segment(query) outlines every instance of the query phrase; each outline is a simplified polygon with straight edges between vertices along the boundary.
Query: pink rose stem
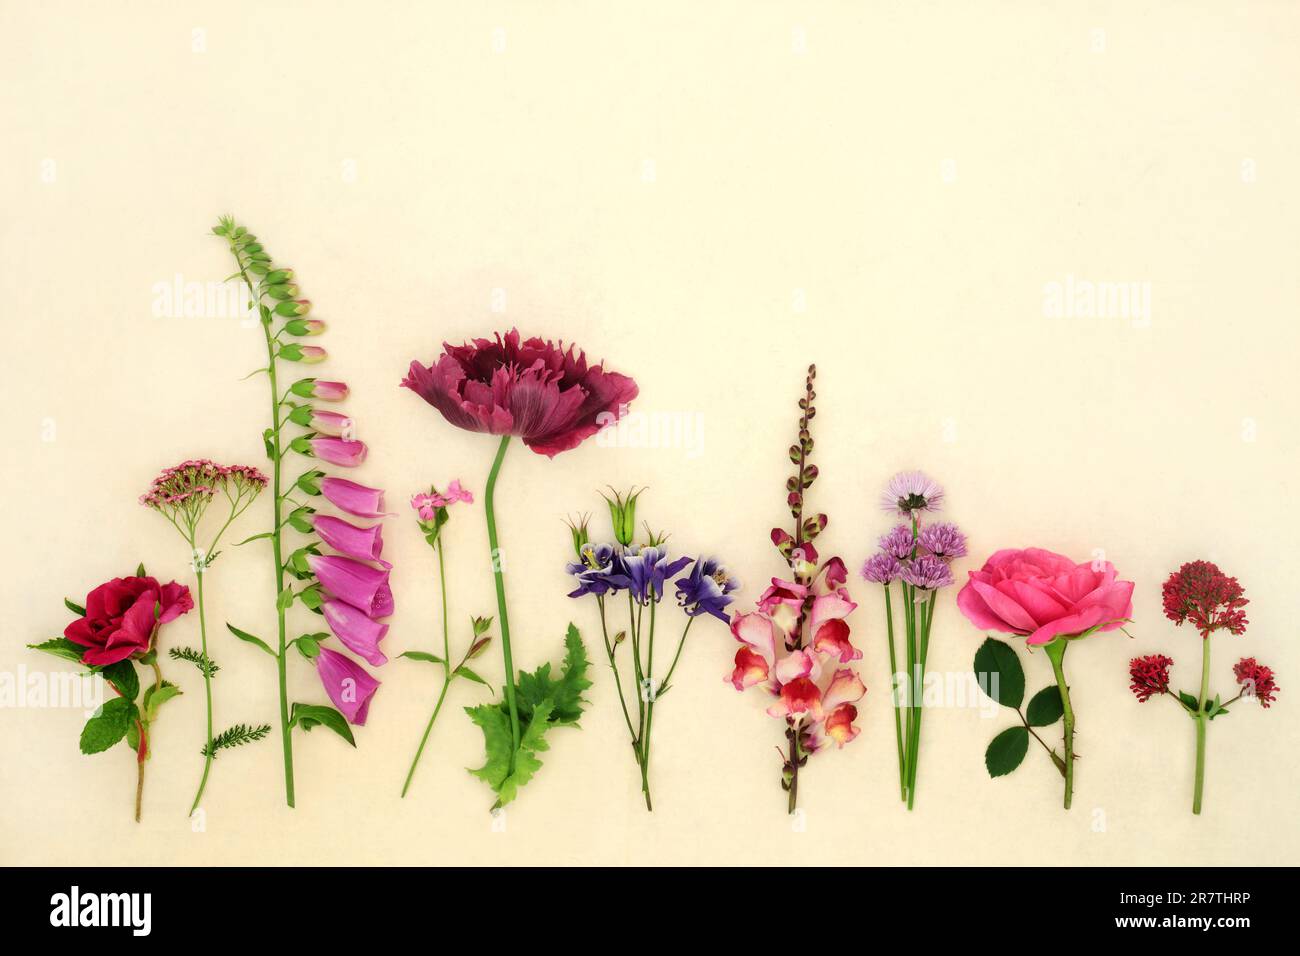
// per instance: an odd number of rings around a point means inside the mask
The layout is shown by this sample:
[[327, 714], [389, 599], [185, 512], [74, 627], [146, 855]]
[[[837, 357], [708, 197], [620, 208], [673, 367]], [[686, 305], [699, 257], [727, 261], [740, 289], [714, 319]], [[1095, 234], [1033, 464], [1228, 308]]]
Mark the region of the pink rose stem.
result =
[[273, 451], [272, 474], [273, 521], [271, 537], [274, 561], [277, 602], [278, 636], [277, 670], [286, 803], [291, 809], [295, 806], [292, 744], [288, 705], [286, 659], [286, 608], [281, 606], [280, 596], [285, 590], [285, 571], [282, 553], [282, 533], [283, 529], [281, 484], [282, 456], [281, 428], [283, 424], [281, 413], [283, 401], [278, 391], [276, 344], [271, 332], [272, 312], [261, 302], [261, 295], [250, 278], [239, 248], [232, 239], [230, 245], [238, 266], [239, 272], [259, 310], [267, 348], [268, 362], [266, 369], [269, 378], [272, 424], [269, 438]]
[[504, 692], [510, 719], [513, 746], [509, 762], [509, 773], [513, 773], [520, 742], [520, 730], [518, 712], [515, 695], [515, 673], [513, 667], [503, 575], [501, 567], [494, 508], [495, 486], [511, 436], [507, 434], [502, 436], [485, 488], [484, 505], [500, 622], [505, 673]]
[[[435, 550], [437, 554], [441, 597], [444, 652], [443, 660], [444, 672], [444, 681], [434, 709], [423, 734], [401, 792], [401, 797], [405, 797], [410, 786], [417, 766], [455, 674], [451, 668], [450, 655], [448, 609], [445, 568], [441, 533], [435, 540]], [[474, 642], [470, 642], [472, 651]]]
[[1193, 814], [1201, 814], [1204, 783], [1207, 726], [1208, 720], [1206, 714], [1206, 700], [1209, 691], [1210, 639], [1208, 632], [1203, 637], [1203, 665], [1198, 708], [1195, 718], [1196, 726], [1196, 761], [1193, 806]]
[[1068, 686], [1063, 668], [1063, 658], [1069, 642], [1065, 637], [1058, 637], [1044, 648], [1052, 664], [1063, 707], [1064, 731], [1064, 772], [1065, 778], [1064, 809], [1070, 809], [1072, 800], [1074, 763], [1073, 740], [1075, 719], [1070, 700]]
[[[142, 714], [137, 720], [137, 726], [139, 734], [139, 744], [137, 752], [137, 781], [134, 818], [137, 823], [141, 822], [143, 793], [145, 774], [145, 762], [150, 753], [148, 736], [150, 727], [149, 721], [144, 718]], [[153, 669], [155, 676], [154, 693], [157, 693], [163, 682], [161, 672], [156, 659], [156, 648], [145, 658], [152, 657], [149, 662]]]

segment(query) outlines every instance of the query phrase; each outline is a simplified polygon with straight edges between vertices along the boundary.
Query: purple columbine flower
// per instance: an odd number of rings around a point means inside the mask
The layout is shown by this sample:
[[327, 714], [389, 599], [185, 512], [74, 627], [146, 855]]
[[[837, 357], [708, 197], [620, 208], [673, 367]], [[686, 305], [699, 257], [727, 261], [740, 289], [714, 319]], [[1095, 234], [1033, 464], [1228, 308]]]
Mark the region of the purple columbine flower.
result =
[[902, 568], [899, 560], [891, 554], [882, 552], [873, 556], [865, 561], [861, 570], [861, 576], [868, 581], [887, 585], [900, 576]]
[[910, 516], [919, 511], [938, 511], [944, 496], [942, 487], [920, 471], [905, 471], [895, 475], [890, 479], [881, 495], [881, 507], [887, 512], [892, 512], [904, 517]]
[[879, 546], [884, 553], [900, 561], [911, 560], [915, 546], [915, 537], [911, 528], [900, 523], [879, 539]]
[[622, 579], [624, 572], [621, 562], [621, 558], [613, 545], [607, 544], [594, 545], [588, 543], [581, 546], [580, 561], [566, 563], [566, 572], [574, 576], [577, 583], [576, 589], [567, 595], [573, 599], [588, 594], [602, 596], [611, 592], [615, 592], [626, 586], [611, 579], [616, 577]]
[[670, 562], [666, 549], [655, 546], [646, 546], [638, 549], [630, 549], [622, 555], [623, 573], [610, 575], [609, 581], [619, 587], [627, 588], [638, 603], [644, 605], [653, 601], [657, 603], [662, 597], [665, 580], [681, 571], [692, 559], [684, 556]]
[[725, 623], [730, 623], [729, 615], [722, 609], [734, 600], [728, 595], [739, 588], [739, 584], [716, 559], [711, 557], [697, 560], [689, 574], [676, 581], [676, 598], [688, 616], [694, 617], [706, 613], [713, 615]]
[[919, 543], [921, 548], [934, 556], [946, 561], [966, 556], [967, 552], [966, 537], [954, 523], [937, 523], [923, 528], [919, 531]]
[[908, 584], [919, 589], [934, 590], [954, 584], [954, 579], [950, 568], [946, 561], [926, 553], [913, 560], [902, 563], [900, 577]]

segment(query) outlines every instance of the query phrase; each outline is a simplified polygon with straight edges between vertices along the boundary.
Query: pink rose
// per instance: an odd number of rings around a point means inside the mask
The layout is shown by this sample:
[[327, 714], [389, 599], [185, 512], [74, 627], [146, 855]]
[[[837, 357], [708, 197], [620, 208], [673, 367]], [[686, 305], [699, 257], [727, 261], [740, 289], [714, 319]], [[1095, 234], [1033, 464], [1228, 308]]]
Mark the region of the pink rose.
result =
[[190, 610], [194, 606], [188, 588], [175, 582], [163, 585], [151, 577], [127, 577], [112, 579], [91, 591], [87, 597], [84, 616], [75, 620], [65, 628], [65, 636], [69, 641], [87, 648], [81, 660], [88, 665], [106, 666], [130, 657], [143, 655], [149, 651], [157, 628]]
[[1076, 563], [1067, 557], [1042, 549], [1002, 549], [991, 556], [980, 570], [969, 572], [969, 580], [959, 593], [956, 602], [965, 616], [981, 629], [1027, 636], [1029, 645], [1046, 645], [1059, 636], [1075, 637], [1095, 631], [1113, 631], [1131, 616], [1133, 582], [1118, 580], [1115, 568], [1107, 561]]

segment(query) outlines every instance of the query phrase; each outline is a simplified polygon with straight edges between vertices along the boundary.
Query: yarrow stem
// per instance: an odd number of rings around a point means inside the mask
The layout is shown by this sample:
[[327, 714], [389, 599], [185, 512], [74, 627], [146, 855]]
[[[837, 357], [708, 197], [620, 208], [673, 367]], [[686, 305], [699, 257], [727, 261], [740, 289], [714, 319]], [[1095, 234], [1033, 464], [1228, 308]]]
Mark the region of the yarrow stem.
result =
[[508, 433], [502, 436], [485, 488], [484, 505], [500, 623], [505, 674], [504, 685], [504, 694], [509, 715], [513, 743], [508, 772], [513, 773], [516, 755], [520, 744], [520, 727], [515, 692], [515, 674], [513, 666], [503, 575], [501, 564], [494, 509], [494, 496], [496, 483], [511, 437]]

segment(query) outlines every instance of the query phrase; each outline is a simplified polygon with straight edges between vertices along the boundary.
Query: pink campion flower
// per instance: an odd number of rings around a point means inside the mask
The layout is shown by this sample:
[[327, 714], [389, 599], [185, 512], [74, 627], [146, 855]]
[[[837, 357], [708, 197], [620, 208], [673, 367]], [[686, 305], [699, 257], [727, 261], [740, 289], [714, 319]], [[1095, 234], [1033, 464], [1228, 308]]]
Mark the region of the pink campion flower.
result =
[[1273, 672], [1271, 668], [1257, 663], [1256, 658], [1242, 658], [1233, 668], [1237, 683], [1243, 688], [1242, 696], [1252, 696], [1258, 699], [1260, 704], [1266, 709], [1275, 700], [1275, 694], [1279, 688], [1276, 686]]
[[411, 500], [411, 505], [417, 512], [422, 521], [434, 521], [436, 509], [448, 507], [457, 502], [473, 503], [473, 495], [462, 487], [459, 479], [453, 479], [445, 492], [422, 493], [414, 495]]
[[1129, 666], [1130, 678], [1130, 689], [1140, 702], [1144, 703], [1152, 697], [1169, 693], [1170, 676], [1168, 671], [1174, 662], [1171, 658], [1158, 654], [1132, 658]]
[[355, 725], [365, 725], [370, 701], [381, 683], [346, 656], [326, 648], [319, 648], [315, 661], [318, 675], [327, 694], [335, 706], [349, 722]]
[[479, 339], [459, 347], [444, 343], [444, 353], [429, 367], [412, 360], [407, 377], [401, 383], [438, 410], [449, 423], [470, 431], [519, 436], [532, 451], [552, 457], [577, 445], [626, 413], [627, 406], [639, 393], [635, 382], [628, 376], [605, 370], [602, 363], [589, 366], [583, 351], [534, 337], [521, 342], [517, 329], [495, 336], [495, 340]]
[[384, 511], [384, 492], [346, 479], [326, 476], [319, 479], [319, 489], [321, 494], [334, 505], [347, 513], [358, 517], [373, 518], [384, 517], [393, 514]]
[[380, 556], [383, 548], [381, 524], [366, 528], [359, 527], [340, 518], [328, 515], [314, 514], [308, 518], [313, 530], [327, 546], [344, 555], [357, 559], [376, 561], [387, 566]]
[[359, 465], [365, 460], [368, 449], [364, 442], [334, 437], [319, 437], [306, 440], [312, 455], [329, 463], [344, 467], [354, 467]]
[[362, 611], [349, 603], [330, 597], [321, 604], [321, 611], [330, 629], [345, 646], [376, 667], [386, 663], [387, 659], [379, 648], [379, 643], [387, 634], [389, 627], [373, 620]]
[[1060, 636], [1076, 637], [1089, 633], [1115, 630], [1131, 617], [1133, 582], [1119, 580], [1114, 566], [1107, 561], [1077, 563], [1067, 557], [1042, 549], [1004, 549], [993, 554], [979, 571], [969, 571], [969, 580], [959, 593], [956, 601], [962, 613], [980, 629], [1026, 636], [1029, 645], [1046, 645]]
[[323, 588], [331, 595], [353, 606], [372, 618], [390, 616], [395, 608], [389, 581], [389, 569], [380, 570], [348, 557], [333, 555], [319, 555], [307, 554], [306, 562]]

